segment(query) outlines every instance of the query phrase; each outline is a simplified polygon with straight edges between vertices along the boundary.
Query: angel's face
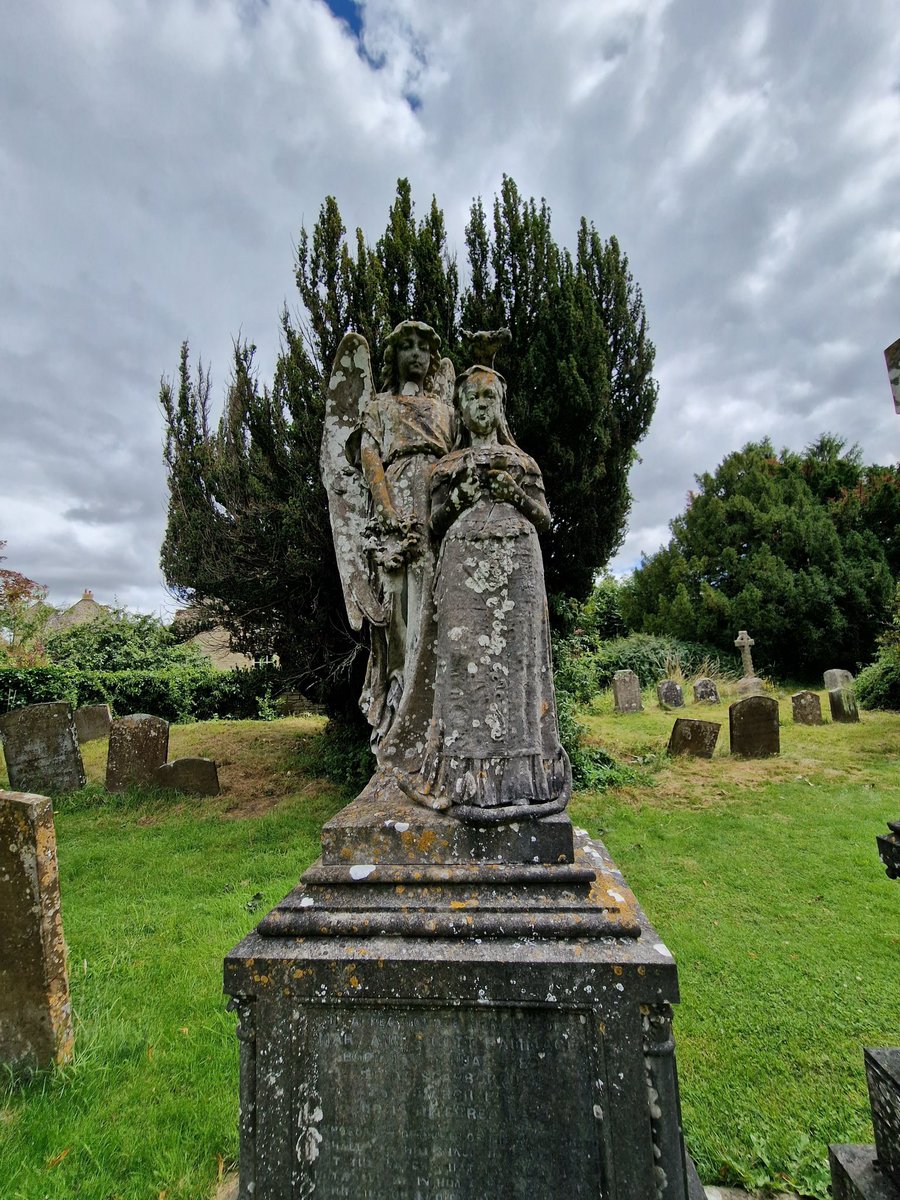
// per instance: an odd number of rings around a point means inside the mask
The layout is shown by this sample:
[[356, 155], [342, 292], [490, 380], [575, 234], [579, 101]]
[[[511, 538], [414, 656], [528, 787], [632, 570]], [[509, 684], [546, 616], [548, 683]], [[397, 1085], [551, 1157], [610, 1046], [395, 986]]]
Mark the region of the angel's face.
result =
[[410, 381], [421, 384], [429, 371], [431, 356], [428, 339], [415, 329], [409, 329], [403, 333], [397, 344], [396, 356], [398, 376], [401, 384]]
[[482, 437], [497, 428], [500, 420], [502, 390], [500, 382], [494, 373], [486, 371], [476, 373], [467, 380], [460, 393], [460, 412], [463, 423], [470, 432]]

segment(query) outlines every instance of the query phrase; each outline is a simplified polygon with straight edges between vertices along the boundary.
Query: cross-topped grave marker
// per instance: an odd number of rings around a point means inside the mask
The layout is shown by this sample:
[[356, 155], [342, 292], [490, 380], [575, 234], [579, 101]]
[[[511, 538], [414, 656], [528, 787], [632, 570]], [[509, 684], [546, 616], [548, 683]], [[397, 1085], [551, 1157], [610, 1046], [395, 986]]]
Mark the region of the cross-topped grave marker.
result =
[[755, 644], [755, 641], [746, 630], [740, 630], [734, 644], [740, 651], [742, 659], [743, 677], [738, 683], [737, 687], [738, 693], [744, 696], [761, 693], [763, 686], [762, 681], [756, 676], [750, 651]]
[[755, 640], [751, 638], [746, 630], [740, 630], [734, 644], [740, 650], [744, 675], [750, 677], [754, 675], [754, 670], [751, 653], [751, 649], [755, 644]]

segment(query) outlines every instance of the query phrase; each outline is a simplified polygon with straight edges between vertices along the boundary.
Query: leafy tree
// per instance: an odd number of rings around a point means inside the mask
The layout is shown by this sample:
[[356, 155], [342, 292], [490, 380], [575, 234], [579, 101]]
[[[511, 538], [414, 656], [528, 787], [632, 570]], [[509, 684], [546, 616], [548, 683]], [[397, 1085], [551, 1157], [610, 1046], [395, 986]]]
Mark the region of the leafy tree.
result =
[[580, 225], [573, 254], [552, 239], [548, 205], [521, 198], [512, 180], [504, 179], [489, 226], [480, 200], [472, 205], [466, 236], [469, 283], [462, 291], [455, 259], [448, 250], [444, 218], [434, 198], [424, 219], [416, 219], [409, 183], [400, 179], [384, 232], [372, 248], [360, 230], [349, 241], [336, 201], [327, 197], [311, 232], [299, 234], [295, 276], [301, 305], [300, 318], [281, 313], [282, 347], [271, 386], [259, 386], [252, 345], [237, 343], [223, 415], [215, 429], [209, 422], [209, 374], [192, 367], [184, 344], [177, 380], [163, 380], [160, 397], [166, 420], [170, 504], [161, 564], [170, 586], [181, 599], [199, 604], [230, 632], [234, 647], [252, 653], [277, 652], [287, 674], [334, 713], [355, 714], [366, 649], [347, 626], [318, 462], [324, 409], [323, 388], [340, 339], [351, 328], [367, 337], [377, 376], [386, 335], [399, 321], [416, 315], [440, 332], [445, 353], [461, 366], [460, 329], [512, 328], [513, 351], [496, 365], [508, 375], [510, 420], [519, 443], [540, 461], [555, 522], [544, 547], [548, 591], [559, 600], [587, 598], [595, 575], [620, 542], [630, 498], [626, 481], [637, 441], [645, 434], [656, 403], [652, 350], [641, 296], [615, 239], [605, 243], [586, 220]]
[[[46, 602], [47, 588], [16, 571], [0, 568], [0, 664], [20, 667], [40, 665], [46, 662], [43, 643], [45, 624], [54, 611]], [[6, 541], [0, 541], [0, 551], [6, 546]], [[5, 561], [6, 556], [0, 555], [0, 562]]]
[[192, 644], [178, 644], [174, 633], [154, 616], [131, 614], [123, 610], [117, 610], [95, 620], [54, 632], [47, 637], [46, 646], [47, 656], [52, 663], [87, 671], [162, 670], [170, 667], [187, 665], [208, 666], [207, 661]]
[[845, 453], [843, 443], [827, 436], [799, 455], [784, 450], [779, 457], [767, 439], [727, 456], [714, 473], [697, 476], [699, 491], [691, 494], [686, 511], [671, 522], [670, 544], [643, 561], [622, 593], [623, 612], [632, 628], [705, 642], [732, 653], [736, 632], [742, 627], [753, 631], [759, 644], [753, 658], [783, 676], [808, 677], [830, 666], [842, 665], [855, 669], [870, 658], [894, 591], [891, 571], [881, 544], [859, 515], [847, 509], [848, 491], [864, 473], [856, 447]]

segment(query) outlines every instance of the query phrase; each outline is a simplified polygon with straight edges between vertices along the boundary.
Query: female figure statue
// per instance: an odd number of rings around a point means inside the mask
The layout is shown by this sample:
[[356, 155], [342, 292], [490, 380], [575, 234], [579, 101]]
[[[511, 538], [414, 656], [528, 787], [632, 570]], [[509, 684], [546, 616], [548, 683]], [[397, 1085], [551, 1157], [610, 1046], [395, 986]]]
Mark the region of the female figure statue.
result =
[[328, 495], [335, 545], [351, 625], [358, 630], [365, 619], [371, 627], [371, 646], [366, 682], [360, 703], [372, 727], [372, 745], [380, 759], [380, 746], [391, 728], [420, 654], [422, 613], [430, 605], [434, 555], [428, 532], [429, 481], [432, 465], [452, 447], [456, 420], [451, 403], [453, 367], [448, 359], [438, 360], [439, 336], [425, 323], [410, 320], [398, 324], [387, 339], [380, 392], [375, 394], [368, 345], [361, 336], [349, 332], [340, 343], [329, 385], [322, 451], [322, 473]]
[[558, 733], [544, 577], [538, 534], [551, 526], [539, 466], [514, 443], [504, 414], [505, 380], [494, 369], [476, 365], [457, 378], [456, 399], [462, 425], [455, 449], [435, 464], [431, 474], [431, 530], [441, 542], [434, 582], [434, 615], [437, 630], [433, 709], [420, 774], [400, 784], [410, 795], [433, 808], [445, 808], [461, 819], [482, 823], [548, 815], [563, 810], [571, 794], [571, 768]]

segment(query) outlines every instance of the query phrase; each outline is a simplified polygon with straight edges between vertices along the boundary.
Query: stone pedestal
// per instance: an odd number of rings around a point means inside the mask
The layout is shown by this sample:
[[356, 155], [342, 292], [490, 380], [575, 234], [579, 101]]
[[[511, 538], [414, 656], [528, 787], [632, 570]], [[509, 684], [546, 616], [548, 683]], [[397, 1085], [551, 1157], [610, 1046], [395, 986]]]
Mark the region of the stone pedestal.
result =
[[900, 1200], [900, 1191], [882, 1171], [875, 1157], [875, 1147], [870, 1145], [848, 1145], [829, 1145], [829, 1160], [834, 1200]]
[[416, 806], [387, 783], [369, 789], [323, 828], [322, 855], [295, 888], [225, 960], [225, 989], [239, 1015], [241, 1048], [241, 1200], [485, 1200], [654, 1200], [685, 1200], [703, 1195], [693, 1173], [690, 1180], [682, 1139], [670, 1006], [678, 1000], [676, 965], [602, 847], [561, 816], [506, 826], [472, 827]]

